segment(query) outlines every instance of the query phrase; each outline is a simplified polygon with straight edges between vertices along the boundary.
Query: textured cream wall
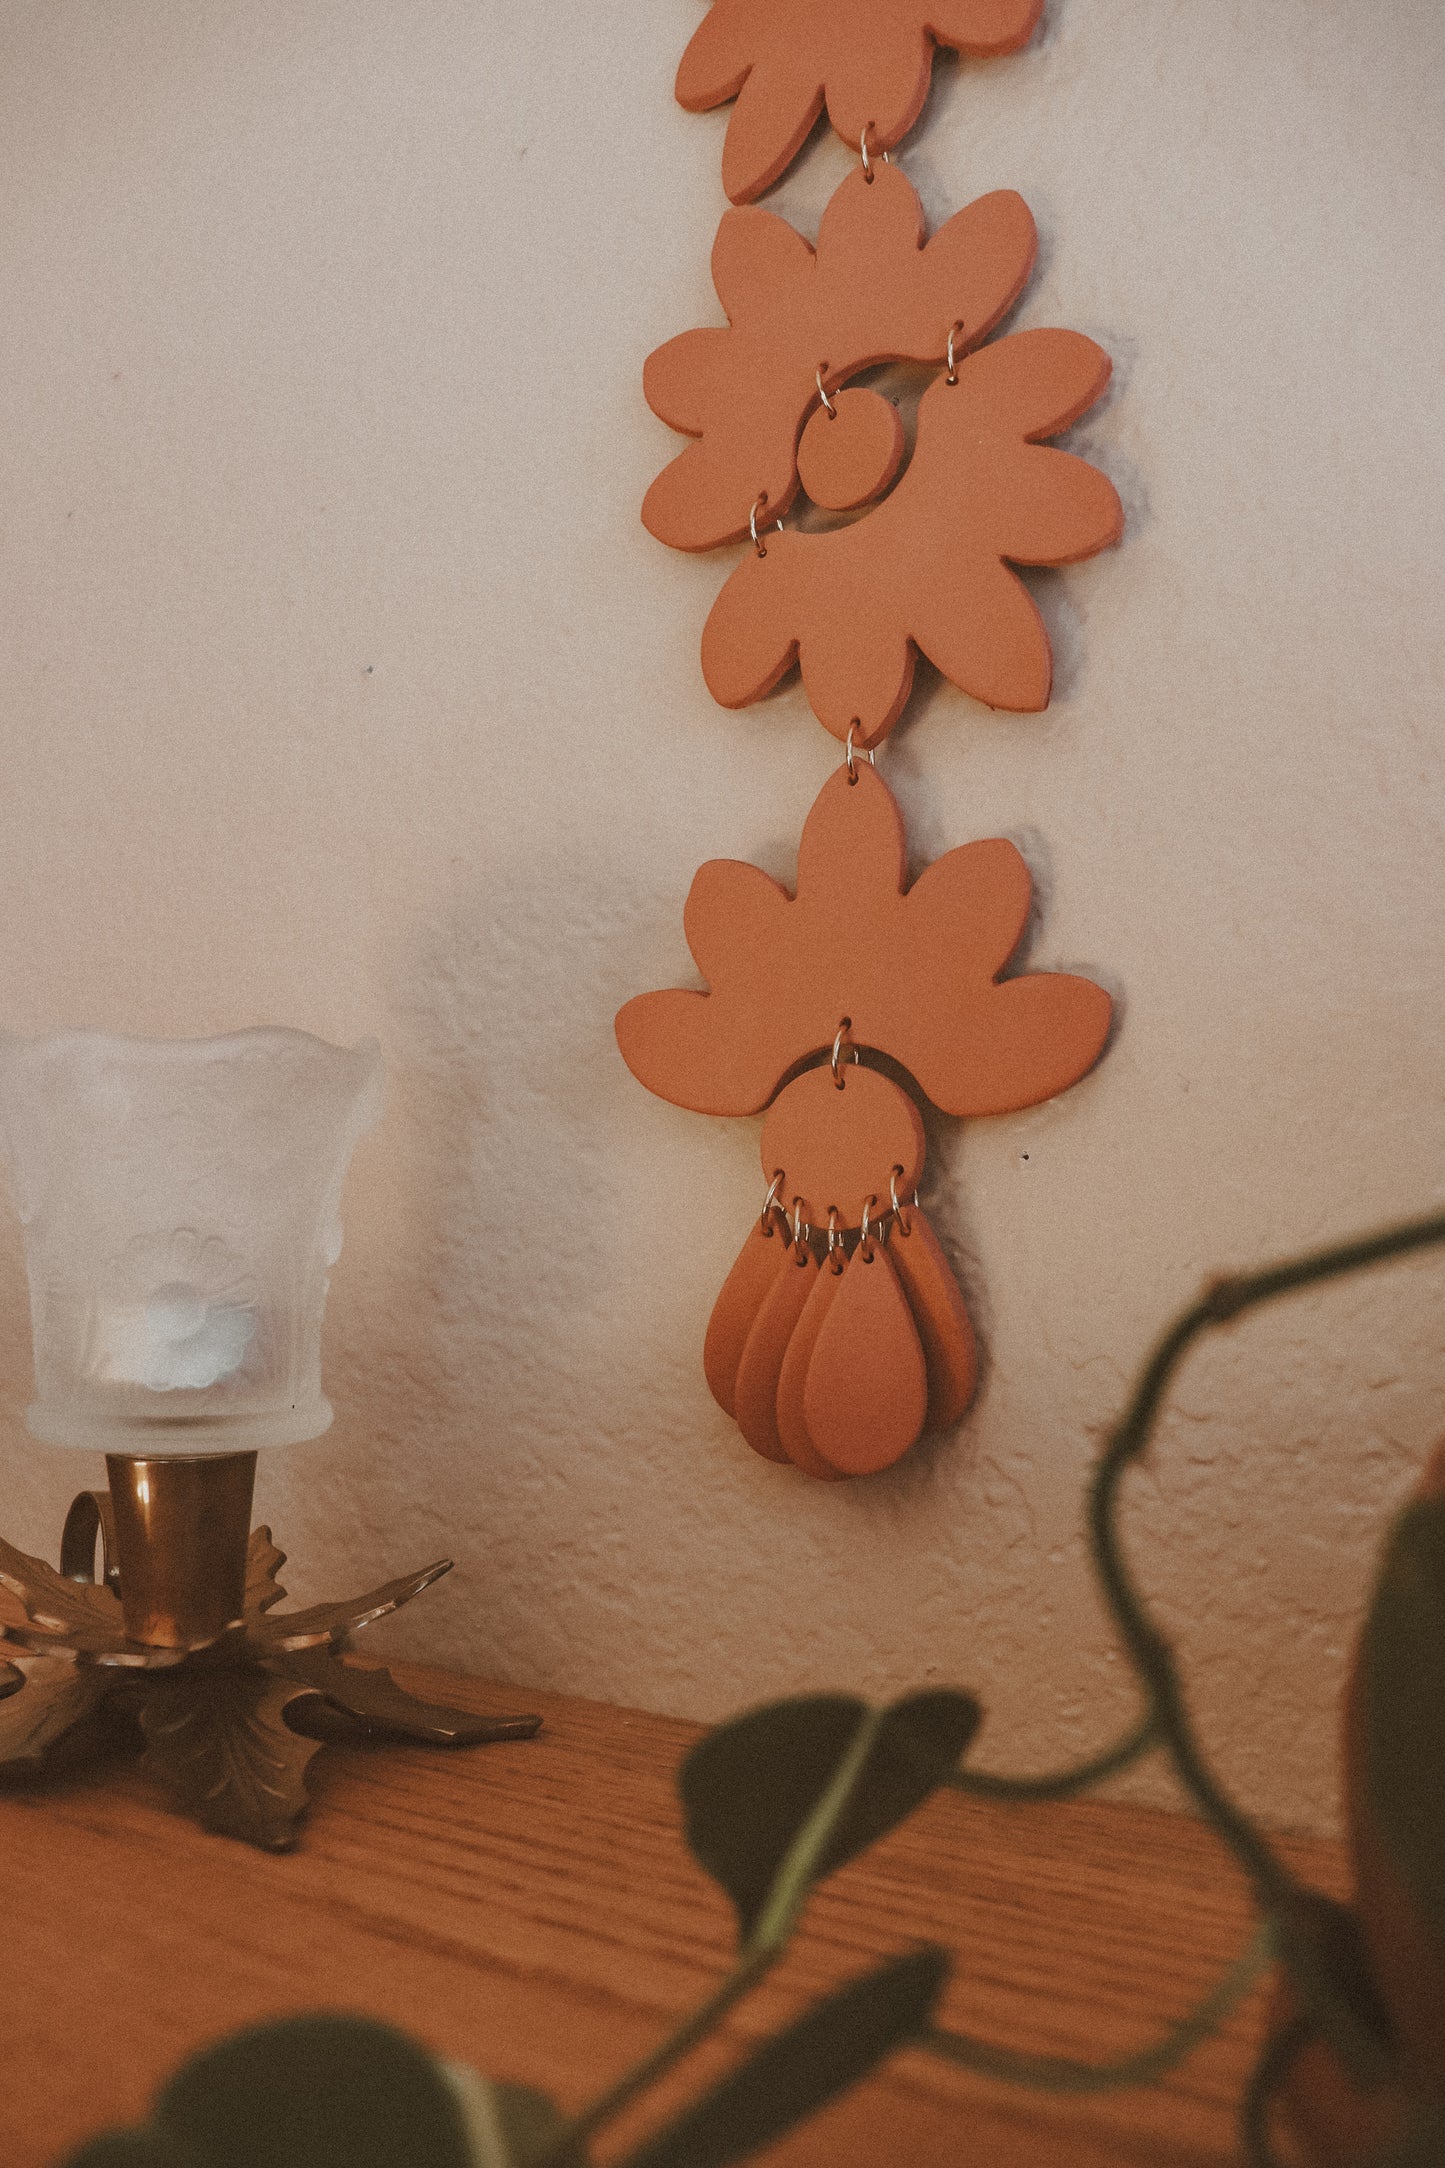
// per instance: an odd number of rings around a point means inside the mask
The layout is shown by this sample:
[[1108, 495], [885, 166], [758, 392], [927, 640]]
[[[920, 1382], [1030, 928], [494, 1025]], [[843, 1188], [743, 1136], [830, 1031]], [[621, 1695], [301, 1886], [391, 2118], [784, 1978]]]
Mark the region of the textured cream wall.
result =
[[[875, 1483], [827, 1490], [757, 1463], [707, 1399], [698, 1359], [708, 1307], [757, 1202], [756, 1124], [695, 1118], [647, 1098], [614, 1053], [610, 1016], [629, 992], [687, 979], [679, 913], [695, 865], [723, 853], [788, 873], [801, 819], [836, 756], [795, 689], [738, 717], [709, 702], [695, 649], [723, 563], [670, 556], [637, 523], [643, 487], [676, 443], [640, 400], [642, 357], [672, 331], [715, 318], [707, 275], [724, 119], [683, 116], [669, 90], [697, 0], [4, 0], [0, 15], [0, 1023], [191, 1033], [272, 1020], [385, 1043], [391, 1103], [356, 1164], [329, 1334], [336, 1431], [264, 1464], [262, 1492], [310, 1594], [352, 1586], [450, 1549], [461, 1571], [376, 1645], [699, 1715], [824, 1681], [884, 1693], [924, 1679], [969, 1682], [990, 1704], [989, 1757], [1048, 1762], [1109, 1732], [1129, 1702], [1080, 1558], [1080, 1489], [1098, 1439], [1152, 1330], [1214, 1264], [1246, 1264], [1439, 1197], [1445, 969], [1441, 922], [1445, 309], [1439, 262], [1445, 19], [1437, 0], [1053, 0], [1036, 49], [990, 69], [947, 67], [904, 161], [935, 219], [992, 186], [1018, 186], [1040, 220], [1042, 267], [1017, 321], [1081, 327], [1116, 357], [1116, 394], [1080, 434], [1130, 508], [1123, 550], [1040, 583], [1060, 661], [1048, 716], [997, 719], [931, 679], [882, 762], [923, 858], [976, 835], [1012, 834], [1037, 870], [1045, 906], [1033, 960], [1093, 970], [1121, 995], [1123, 1031], [1096, 1075], [1051, 1108], [935, 1136], [932, 1197], [988, 1330], [988, 1387], [969, 1426]], [[1290, 1822], [1329, 1819], [1333, 1697], [1380, 1522], [1442, 1423], [1441, 1267], [1423, 1264], [1250, 1323], [1194, 1364], [1137, 1507], [1137, 1555], [1183, 1637], [1208, 1738], [1253, 1803]], [[87, 1462], [30, 1445], [18, 1422], [29, 1366], [17, 1243], [7, 1217], [0, 1260], [3, 1523], [38, 1547]], [[849, 158], [827, 139], [774, 199], [808, 228]]]

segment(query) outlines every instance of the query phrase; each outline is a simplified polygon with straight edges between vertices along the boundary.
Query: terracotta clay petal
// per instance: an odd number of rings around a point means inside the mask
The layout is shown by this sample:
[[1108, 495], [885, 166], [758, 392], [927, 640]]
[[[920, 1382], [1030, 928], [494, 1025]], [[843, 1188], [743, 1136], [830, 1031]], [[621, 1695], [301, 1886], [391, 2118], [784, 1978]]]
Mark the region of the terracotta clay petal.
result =
[[760, 40], [766, 31], [768, 0], [732, 0], [732, 5], [710, 5], [686, 47], [675, 80], [675, 98], [687, 111], [704, 112], [736, 96], [752, 65]]
[[758, 503], [760, 529], [768, 539], [776, 533], [776, 521], [788, 512], [797, 494], [798, 481], [793, 440], [753, 426], [750, 409], [740, 407], [669, 463], [645, 494], [642, 517], [647, 530], [669, 547], [694, 552], [706, 551], [748, 535], [751, 509]]
[[973, 57], [998, 57], [1018, 50], [1031, 39], [1043, 12], [1043, 0], [929, 0], [925, 17], [929, 31], [938, 43]]
[[648, 532], [671, 548], [698, 553], [718, 546], [716, 506], [735, 492], [735, 446], [715, 429], [702, 441], [691, 443], [655, 477], [644, 496], [641, 519]]
[[815, 251], [803, 235], [779, 215], [755, 207], [728, 211], [720, 221], [711, 253], [710, 267], [714, 288], [731, 325], [745, 331], [773, 323], [780, 311], [795, 309], [810, 289], [815, 272]]
[[911, 128], [927, 99], [935, 49], [920, 20], [920, 9], [914, 4], [887, 11], [896, 17], [888, 32], [861, 46], [844, 41], [828, 65], [826, 99], [830, 121], [836, 133], [856, 151], [867, 128], [870, 152], [893, 148]]
[[846, 1474], [875, 1473], [901, 1459], [921, 1435], [927, 1413], [927, 1378], [919, 1334], [884, 1247], [875, 1244], [870, 1263], [860, 1248], [850, 1261], [816, 1340], [804, 1393], [804, 1413], [809, 1437], [821, 1455]]
[[923, 870], [908, 892], [905, 909], [910, 965], [920, 982], [945, 987], [958, 983], [962, 961], [957, 929], [967, 925], [969, 963], [980, 985], [990, 983], [1011, 959], [1026, 929], [1032, 904], [1032, 878], [1019, 850], [1005, 838], [990, 838], [957, 847]]
[[912, 689], [916, 653], [903, 623], [869, 621], [870, 585], [866, 564], [855, 558], [840, 563], [838, 584], [825, 597], [812, 597], [807, 628], [797, 643], [800, 674], [814, 714], [839, 741], [846, 741], [850, 727], [856, 724], [855, 745], [869, 750], [883, 740], [901, 716]]
[[672, 428], [695, 437], [702, 433], [714, 395], [715, 379], [727, 356], [730, 333], [725, 327], [706, 327], [682, 332], [653, 351], [644, 363], [643, 390], [650, 409]]
[[1052, 650], [1039, 609], [1020, 578], [994, 557], [981, 555], [976, 544], [961, 543], [939, 560], [945, 575], [915, 595], [911, 629], [917, 644], [940, 672], [961, 690], [993, 710], [1011, 713], [1037, 713], [1048, 707], [1052, 686]]
[[777, 1390], [786, 1351], [816, 1280], [818, 1268], [815, 1258], [807, 1251], [791, 1254], [786, 1268], [773, 1282], [745, 1342], [734, 1385], [734, 1414], [739, 1427], [750, 1446], [763, 1457], [781, 1462], [787, 1459], [777, 1431]]
[[962, 1418], [973, 1398], [977, 1382], [977, 1348], [971, 1321], [960, 1289], [930, 1223], [918, 1207], [909, 1208], [889, 1238], [888, 1253], [916, 1323], [923, 1350], [928, 1387], [927, 1429], [934, 1431], [949, 1428]]
[[[759, 559], [754, 553], [743, 559], [721, 588], [705, 623], [700, 651], [703, 677], [714, 699], [725, 708], [738, 708], [752, 704], [773, 689], [797, 659], [797, 629], [791, 621], [792, 586], [765, 588], [760, 577], [775, 554], [769, 545], [767, 557]], [[795, 542], [803, 538], [773, 535], [772, 543]]]
[[791, 897], [779, 884], [747, 861], [708, 860], [695, 874], [685, 908], [684, 925], [689, 949], [712, 990], [708, 995], [669, 989], [634, 997], [617, 1013], [615, 1031], [621, 1053], [631, 1072], [655, 1095], [698, 1111], [723, 1114], [756, 1111], [771, 1096], [777, 1080], [767, 1048], [760, 1052], [750, 1035], [736, 1031], [734, 1000], [746, 1003], [749, 974], [759, 958], [773, 955], [786, 940]]
[[1006, 510], [993, 537], [1001, 555], [1015, 562], [1036, 565], [1060, 565], [1080, 561], [1119, 541], [1124, 529], [1123, 509], [1113, 484], [1087, 461], [1057, 449], [1029, 444], [1022, 447], [996, 447], [980, 457], [975, 470], [982, 477], [996, 464], [1001, 483], [1007, 477]]
[[824, 106], [824, 89], [817, 56], [805, 51], [777, 51], [755, 64], [741, 89], [728, 124], [722, 160], [722, 180], [725, 193], [733, 204], [748, 204], [777, 181], [800, 152]]
[[[813, 712], [836, 737], [845, 741], [851, 722], [860, 723], [855, 742], [865, 747], [878, 743], [901, 713], [912, 684], [913, 659], [892, 593], [897, 571], [874, 550], [852, 542], [871, 521], [823, 535], [775, 534], [768, 538], [766, 558], [746, 557], [723, 586], [705, 625], [702, 644], [702, 674], [715, 700], [728, 709], [753, 704], [783, 678], [797, 652]], [[897, 490], [882, 509], [898, 502]]]
[[1048, 1100], [1078, 1082], [1094, 1066], [1107, 1042], [1113, 1006], [1105, 990], [1086, 978], [1063, 974], [1029, 973], [992, 988], [973, 1001], [954, 1001], [943, 996], [928, 1010], [900, 1011], [893, 1050], [940, 1111], [962, 1118], [1015, 1111]]
[[1037, 230], [1027, 204], [1014, 190], [993, 191], [956, 212], [926, 240], [922, 201], [900, 166], [875, 164], [871, 186], [857, 167], [833, 192], [820, 222], [810, 316], [815, 341], [822, 341], [830, 380], [839, 381], [867, 364], [892, 358], [942, 362], [950, 328], [956, 320], [965, 324], [961, 351], [991, 330], [1022, 293], [1037, 257]]
[[744, 1347], [757, 1316], [780, 1271], [786, 1266], [792, 1252], [772, 1219], [766, 1229], [756, 1221], [719, 1294], [710, 1318], [704, 1346], [704, 1371], [712, 1396], [728, 1415], [734, 1415], [734, 1386]]
[[1045, 328], [1014, 333], [968, 355], [958, 370], [959, 383], [951, 387], [941, 380], [924, 395], [930, 405], [946, 396], [950, 405], [972, 410], [959, 426], [1013, 438], [1038, 439], [1057, 435], [1077, 421], [1103, 394], [1113, 369], [1107, 353], [1084, 335], [1063, 329]]
[[819, 1454], [808, 1433], [803, 1403], [807, 1376], [818, 1337], [844, 1273], [825, 1260], [788, 1346], [779, 1379], [777, 1398], [777, 1427], [780, 1444], [794, 1465], [817, 1480], [842, 1481], [844, 1474]]
[[949, 306], [955, 292], [960, 299], [963, 330], [955, 352], [964, 352], [992, 331], [1022, 293], [1035, 267], [1038, 247], [1037, 227], [1027, 203], [1015, 190], [992, 191], [952, 215], [927, 241], [925, 253], [931, 282], [938, 282], [930, 297], [934, 342], [940, 319], [946, 316], [941, 344], [935, 342], [922, 358], [941, 360], [946, 357], [948, 332], [955, 320]]
[[816, 798], [804, 824], [798, 852], [796, 892], [811, 913], [846, 924], [866, 925], [887, 915], [903, 891], [906, 876], [907, 844], [901, 809], [872, 765], [857, 765], [853, 781], [842, 768], [829, 778]]
[[757, 958], [785, 936], [791, 899], [786, 889], [749, 861], [715, 860], [706, 862], [694, 876], [684, 910], [684, 928], [689, 950], [700, 971], [714, 989], [748, 967], [748, 960]]
[[663, 990], [634, 997], [617, 1014], [614, 1031], [625, 1063], [641, 1083], [659, 1098], [700, 1113], [730, 1115], [757, 1112], [773, 1093], [779, 1077], [777, 1041], [770, 1034], [759, 1047], [752, 1033], [736, 1030], [736, 1009], [715, 995], [679, 990]]
[[926, 224], [922, 200], [900, 166], [876, 166], [871, 186], [859, 168], [836, 188], [820, 216], [816, 249], [820, 278], [830, 305], [845, 296], [846, 285], [834, 289], [834, 281], [865, 280], [870, 267], [890, 289], [896, 284], [898, 262], [908, 263], [924, 247]]

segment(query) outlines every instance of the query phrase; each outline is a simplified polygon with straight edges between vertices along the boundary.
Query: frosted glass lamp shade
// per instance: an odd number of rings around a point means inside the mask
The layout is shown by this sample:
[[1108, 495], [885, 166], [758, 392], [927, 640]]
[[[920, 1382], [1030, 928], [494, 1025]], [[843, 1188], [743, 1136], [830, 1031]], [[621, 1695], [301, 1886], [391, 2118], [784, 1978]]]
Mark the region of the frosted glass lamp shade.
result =
[[346, 1050], [296, 1031], [267, 1028], [200, 1040], [161, 1041], [77, 1033], [39, 1040], [0, 1037], [0, 1121], [25, 1240], [37, 1392], [26, 1418], [33, 1435], [49, 1443], [134, 1455], [226, 1453], [301, 1441], [327, 1429], [333, 1413], [321, 1390], [320, 1336], [329, 1272], [341, 1246], [340, 1194], [352, 1150], [381, 1108], [381, 1057], [374, 1040]]

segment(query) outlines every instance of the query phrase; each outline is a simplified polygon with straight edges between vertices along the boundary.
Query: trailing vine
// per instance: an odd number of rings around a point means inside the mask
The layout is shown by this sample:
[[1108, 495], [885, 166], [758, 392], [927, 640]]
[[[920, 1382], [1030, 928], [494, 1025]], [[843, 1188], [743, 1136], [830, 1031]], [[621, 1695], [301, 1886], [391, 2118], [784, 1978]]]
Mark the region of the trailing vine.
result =
[[[1099, 2063], [1024, 2054], [941, 2026], [936, 2017], [949, 1953], [925, 1948], [889, 1961], [832, 1993], [768, 2038], [723, 2079], [701, 2092], [618, 2163], [618, 2168], [714, 2168], [749, 2158], [908, 2043], [964, 2068], [1039, 2091], [1075, 2096], [1154, 2083], [1194, 2051], [1274, 1964], [1288, 1980], [1294, 2012], [1266, 2041], [1241, 2104], [1241, 2137], [1254, 2168], [1277, 2168], [1271, 2111], [1304, 2050], [1322, 2042], [1366, 2092], [1392, 2087], [1404, 2106], [1392, 2138], [1369, 2168], [1434, 2168], [1445, 2158], [1445, 2102], [1405, 2087], [1389, 2019], [1370, 1975], [1358, 1921], [1349, 1910], [1302, 1884], [1234, 1799], [1203, 1754], [1189, 1708], [1178, 1655], [1160, 1628], [1126, 1558], [1120, 1527], [1125, 1479], [1145, 1459], [1179, 1366], [1205, 1336], [1297, 1291], [1445, 1244], [1445, 1213], [1215, 1282], [1163, 1333], [1106, 1444], [1087, 1495], [1087, 1528], [1096, 1581], [1141, 1687], [1142, 1710], [1118, 1741], [1071, 1766], [1043, 1776], [1016, 1776], [970, 1768], [965, 1758], [982, 1716], [964, 1691], [933, 1690], [873, 1709], [850, 1695], [815, 1695], [767, 1705], [716, 1729], [686, 1756], [678, 1780], [689, 1846], [731, 1898], [739, 1919], [736, 1963], [720, 1986], [657, 2047], [574, 2117], [534, 2093], [472, 2074], [443, 2070], [385, 2029], [336, 2019], [297, 2020], [225, 2042], [187, 2067], [162, 2096], [147, 2129], [95, 2141], [68, 2168], [219, 2168], [237, 2158], [232, 2147], [241, 2073], [256, 2134], [247, 2168], [278, 2168], [295, 2133], [287, 2118], [303, 2096], [327, 2103], [330, 2151], [315, 2152], [313, 2168], [353, 2168], [354, 2072], [368, 2040], [378, 2034], [402, 2071], [405, 2051], [431, 2074], [436, 2116], [399, 2141], [388, 2168], [587, 2168], [592, 2143], [710, 2036], [783, 1957], [811, 1896], [825, 1877], [906, 1819], [941, 1787], [1025, 1807], [1069, 1798], [1162, 1753], [1192, 1805], [1247, 1873], [1260, 1916], [1246, 1949], [1199, 2006], [1152, 2044]], [[1394, 1633], [1378, 1696], [1388, 1703], [1397, 1671], [1434, 1696], [1422, 1721], [1418, 1703], [1385, 1710], [1376, 1731], [1408, 1734], [1410, 1752], [1445, 1757], [1445, 1504], [1412, 1507], [1397, 1525], [1388, 1547], [1371, 1621]], [[1439, 1797], [1437, 1826], [1401, 1825], [1401, 1867], [1432, 1932], [1445, 1930], [1434, 1892], [1412, 1875], [1412, 1847], [1428, 1848], [1430, 1873], [1445, 1839], [1445, 1758], [1400, 1786], [1416, 1801]], [[273, 2145], [255, 2097], [269, 2097]]]

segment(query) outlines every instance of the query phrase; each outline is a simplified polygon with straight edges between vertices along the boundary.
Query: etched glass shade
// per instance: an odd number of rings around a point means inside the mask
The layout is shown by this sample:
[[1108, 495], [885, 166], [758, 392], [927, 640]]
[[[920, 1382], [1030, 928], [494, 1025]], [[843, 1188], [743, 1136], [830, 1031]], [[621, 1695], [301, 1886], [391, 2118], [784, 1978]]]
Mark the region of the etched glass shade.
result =
[[380, 1111], [382, 1059], [374, 1040], [345, 1050], [298, 1031], [266, 1028], [199, 1040], [163, 1041], [78, 1032], [34, 1041], [0, 1035], [0, 1121], [26, 1244], [37, 1393], [26, 1419], [33, 1434], [48, 1443], [144, 1455], [236, 1452], [308, 1439], [327, 1429], [333, 1413], [321, 1390], [320, 1336], [329, 1272], [341, 1246], [340, 1195], [354, 1144]]

